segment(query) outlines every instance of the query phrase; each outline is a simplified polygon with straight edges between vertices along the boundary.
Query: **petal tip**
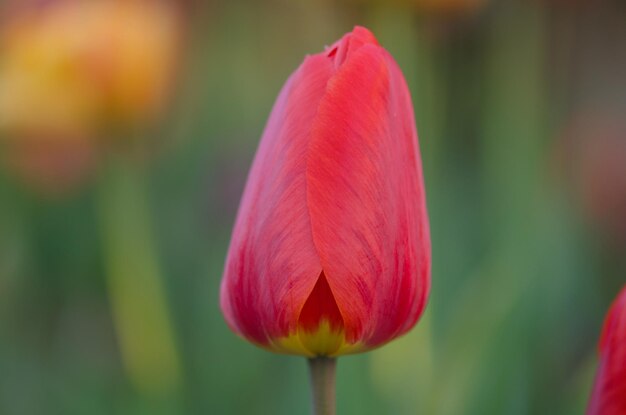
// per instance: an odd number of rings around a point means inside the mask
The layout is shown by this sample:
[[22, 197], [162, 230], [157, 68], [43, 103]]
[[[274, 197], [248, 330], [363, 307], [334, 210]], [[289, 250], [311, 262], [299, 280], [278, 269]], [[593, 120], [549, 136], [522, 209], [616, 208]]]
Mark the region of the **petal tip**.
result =
[[328, 48], [326, 48], [326, 56], [334, 60], [335, 68], [337, 68], [342, 65], [349, 57], [362, 47], [369, 44], [371, 45], [380, 46], [377, 40], [370, 30], [362, 26], [356, 25], [352, 31], [344, 35], [343, 37]]

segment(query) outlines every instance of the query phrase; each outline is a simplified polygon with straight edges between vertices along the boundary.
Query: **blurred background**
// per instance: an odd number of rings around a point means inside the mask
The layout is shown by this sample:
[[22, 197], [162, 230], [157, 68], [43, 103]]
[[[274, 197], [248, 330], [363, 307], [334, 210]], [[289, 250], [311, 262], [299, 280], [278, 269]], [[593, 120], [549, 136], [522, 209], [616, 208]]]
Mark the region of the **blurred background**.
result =
[[583, 414], [596, 366], [596, 346], [604, 314], [626, 277], [626, 6], [621, 0], [256, 0], [155, 2], [144, 0], [4, 0], [0, 5], [0, 414], [308, 414], [308, 381], [304, 359], [267, 353], [237, 338], [225, 325], [218, 307], [218, 289], [229, 236], [249, 165], [276, 94], [306, 54], [319, 52], [357, 24], [369, 27], [401, 65], [412, 92], [425, 171], [433, 247], [433, 291], [427, 312], [412, 333], [372, 353], [341, 358], [338, 367], [338, 409], [341, 414]]

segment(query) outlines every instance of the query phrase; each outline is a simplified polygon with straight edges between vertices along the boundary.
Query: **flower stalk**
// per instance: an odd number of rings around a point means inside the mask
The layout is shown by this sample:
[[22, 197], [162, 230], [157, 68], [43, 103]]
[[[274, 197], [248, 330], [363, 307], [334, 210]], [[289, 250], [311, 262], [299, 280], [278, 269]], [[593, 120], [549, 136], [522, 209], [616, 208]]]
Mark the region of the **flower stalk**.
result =
[[312, 415], [336, 415], [335, 384], [336, 359], [327, 357], [316, 357], [308, 360], [311, 387], [312, 401]]
[[122, 356], [129, 377], [137, 389], [148, 396], [160, 396], [167, 391], [176, 391], [180, 385], [181, 374], [180, 363], [171, 316], [162, 280], [157, 248], [154, 242], [151, 216], [143, 171], [129, 160], [111, 157], [107, 169], [103, 170], [98, 191], [97, 204], [106, 276], [113, 317]]

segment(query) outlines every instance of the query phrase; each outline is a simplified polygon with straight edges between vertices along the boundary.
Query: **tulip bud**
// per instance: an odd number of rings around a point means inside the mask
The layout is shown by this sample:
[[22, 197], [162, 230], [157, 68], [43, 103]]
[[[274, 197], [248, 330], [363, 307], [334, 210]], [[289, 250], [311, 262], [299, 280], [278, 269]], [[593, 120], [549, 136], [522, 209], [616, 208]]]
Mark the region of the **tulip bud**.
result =
[[612, 306], [605, 321], [599, 346], [600, 359], [590, 404], [586, 415], [621, 415], [626, 414], [626, 285]]
[[421, 162], [411, 99], [405, 80], [395, 61], [366, 28], [356, 28], [322, 53], [307, 57], [284, 86], [274, 106], [248, 177], [232, 236], [221, 287], [221, 307], [228, 325], [238, 334], [260, 346], [273, 351], [310, 356], [334, 356], [373, 349], [408, 331], [415, 324], [425, 308], [430, 288], [430, 240]]

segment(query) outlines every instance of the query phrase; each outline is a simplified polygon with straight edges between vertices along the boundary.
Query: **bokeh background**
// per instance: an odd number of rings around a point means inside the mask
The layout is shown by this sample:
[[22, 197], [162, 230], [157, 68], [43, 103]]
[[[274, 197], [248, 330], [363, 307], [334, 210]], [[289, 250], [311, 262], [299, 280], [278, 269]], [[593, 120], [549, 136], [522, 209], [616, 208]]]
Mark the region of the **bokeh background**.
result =
[[341, 358], [338, 367], [338, 409], [341, 414], [535, 414], [583, 414], [596, 366], [596, 345], [605, 311], [626, 278], [626, 5], [621, 0], [254, 0], [153, 2], [145, 0], [40, 1], [4, 0], [0, 5], [0, 413], [8, 415], [83, 414], [306, 414], [309, 410], [306, 364], [301, 358], [270, 354], [247, 344], [229, 331], [218, 308], [218, 289], [229, 236], [248, 169], [270, 108], [283, 82], [307, 53], [317, 53], [357, 24], [368, 26], [399, 62], [413, 95], [425, 173], [433, 246], [433, 291], [426, 314], [410, 334], [373, 353]]

